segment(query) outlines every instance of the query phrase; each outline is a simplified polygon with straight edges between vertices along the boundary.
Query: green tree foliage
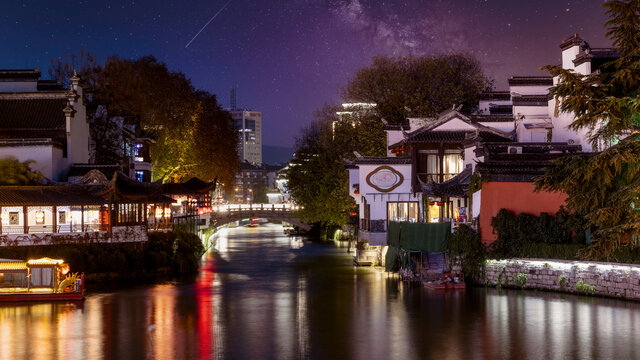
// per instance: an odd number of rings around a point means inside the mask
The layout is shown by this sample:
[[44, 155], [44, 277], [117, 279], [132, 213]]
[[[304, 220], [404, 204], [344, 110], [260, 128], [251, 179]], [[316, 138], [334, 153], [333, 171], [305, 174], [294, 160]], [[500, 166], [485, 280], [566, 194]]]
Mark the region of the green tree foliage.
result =
[[485, 248], [480, 239], [479, 234], [469, 227], [464, 224], [455, 229], [448, 242], [448, 251], [450, 260], [453, 264], [461, 266], [462, 271], [468, 279], [480, 279], [484, 268], [487, 256]]
[[619, 245], [621, 239], [640, 232], [640, 211], [634, 210], [640, 202], [640, 139], [637, 132], [640, 122], [640, 2], [636, 0], [604, 2], [609, 17], [607, 34], [620, 54], [619, 58], [603, 65], [601, 72], [585, 76], [557, 66], [544, 67], [554, 76], [559, 77], [560, 83], [551, 89], [551, 94], [560, 101], [560, 110], [574, 115], [575, 119], [570, 126], [573, 130], [587, 129], [594, 147], [606, 147], [602, 152], [595, 154], [570, 156], [559, 159], [537, 182], [537, 188], [546, 191], [562, 191], [569, 195], [567, 202], [568, 209], [585, 217], [592, 228], [594, 244], [581, 254], [588, 259], [609, 258]]
[[41, 184], [44, 177], [40, 172], [31, 170], [30, 165], [34, 163], [32, 160], [23, 162], [18, 161], [16, 158], [11, 157], [0, 159], [0, 185], [34, 185]]
[[348, 222], [348, 214], [352, 201], [348, 193], [348, 176], [345, 170], [345, 159], [354, 159], [353, 150], [365, 156], [381, 156], [385, 154], [385, 139], [382, 122], [373, 115], [354, 115], [339, 119], [336, 113], [337, 107], [326, 105], [315, 113], [315, 121], [303, 131], [301, 137], [297, 139], [295, 154], [287, 173], [288, 185], [291, 195], [299, 205], [304, 207], [299, 213], [307, 223], [317, 223], [324, 227], [339, 226]]
[[[139, 117], [143, 129], [153, 134], [157, 139], [151, 150], [155, 178], [163, 177], [179, 181], [195, 176], [210, 180], [217, 176], [219, 181], [227, 187], [233, 186], [235, 174], [239, 169], [239, 161], [236, 151], [239, 139], [230, 114], [220, 107], [215, 96], [203, 91], [197, 91], [183, 73], [169, 70], [165, 63], [157, 61], [152, 55], [133, 60], [125, 59], [114, 56], [107, 58], [103, 66], [73, 56], [69, 59], [54, 61], [51, 72], [62, 78], [69, 75], [69, 68], [78, 65], [81, 69], [81, 78], [88, 79], [89, 91], [93, 94], [93, 103], [107, 106], [109, 115], [121, 114]], [[99, 126], [108, 127], [111, 123], [104, 124], [96, 120], [94, 133], [101, 134], [110, 131]]]
[[261, 203], [265, 204], [269, 202], [267, 194], [271, 192], [277, 192], [277, 189], [270, 188], [267, 186], [261, 186], [254, 189], [253, 190], [253, 202], [256, 203]]
[[358, 71], [343, 90], [343, 98], [355, 101], [376, 103], [377, 115], [393, 124], [405, 123], [407, 117], [432, 117], [454, 105], [463, 105], [462, 111], [467, 113], [477, 108], [479, 97], [482, 92], [492, 87], [492, 82], [483, 73], [480, 63], [468, 54], [449, 54], [447, 55], [391, 58], [387, 57], [374, 57], [372, 65]]

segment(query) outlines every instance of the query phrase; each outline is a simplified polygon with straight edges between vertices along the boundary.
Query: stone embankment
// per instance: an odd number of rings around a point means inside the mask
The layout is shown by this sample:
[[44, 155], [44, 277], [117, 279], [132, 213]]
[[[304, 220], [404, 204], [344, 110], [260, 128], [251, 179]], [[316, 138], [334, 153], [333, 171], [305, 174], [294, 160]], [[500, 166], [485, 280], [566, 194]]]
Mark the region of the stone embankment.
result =
[[614, 297], [640, 301], [640, 265], [628, 264], [534, 259], [511, 259], [509, 260], [487, 260], [484, 279], [481, 281], [488, 286], [534, 289], [572, 293]]

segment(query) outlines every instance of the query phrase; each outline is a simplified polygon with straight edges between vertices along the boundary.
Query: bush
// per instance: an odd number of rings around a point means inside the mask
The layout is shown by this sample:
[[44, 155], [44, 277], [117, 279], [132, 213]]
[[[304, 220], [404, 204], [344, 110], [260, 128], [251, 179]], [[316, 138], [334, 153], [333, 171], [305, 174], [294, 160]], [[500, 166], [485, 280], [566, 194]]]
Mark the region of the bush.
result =
[[466, 277], [479, 279], [484, 271], [486, 256], [485, 248], [480, 239], [479, 235], [472, 229], [464, 224], [455, 229], [449, 240], [448, 245], [448, 249], [450, 260], [455, 264], [460, 266]]
[[493, 246], [493, 255], [499, 257], [549, 257], [547, 256], [531, 255], [537, 253], [547, 253], [554, 255], [559, 252], [562, 256], [552, 258], [573, 259], [577, 257], [576, 251], [585, 245], [586, 220], [579, 216], [569, 213], [563, 207], [553, 216], [542, 212], [539, 217], [522, 213], [517, 216], [505, 209], [501, 209], [490, 223], [497, 235], [497, 239]]

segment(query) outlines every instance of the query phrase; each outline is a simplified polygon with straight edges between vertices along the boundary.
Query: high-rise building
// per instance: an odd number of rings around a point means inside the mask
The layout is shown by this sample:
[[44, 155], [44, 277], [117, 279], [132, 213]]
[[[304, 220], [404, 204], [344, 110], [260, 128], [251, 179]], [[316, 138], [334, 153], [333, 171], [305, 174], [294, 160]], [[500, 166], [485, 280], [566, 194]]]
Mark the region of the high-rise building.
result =
[[262, 166], [262, 134], [261, 130], [262, 120], [262, 115], [260, 111], [237, 110], [236, 111], [232, 110], [231, 113], [233, 119], [236, 127], [241, 135], [238, 152], [240, 159], [242, 162], [246, 161], [253, 165]]

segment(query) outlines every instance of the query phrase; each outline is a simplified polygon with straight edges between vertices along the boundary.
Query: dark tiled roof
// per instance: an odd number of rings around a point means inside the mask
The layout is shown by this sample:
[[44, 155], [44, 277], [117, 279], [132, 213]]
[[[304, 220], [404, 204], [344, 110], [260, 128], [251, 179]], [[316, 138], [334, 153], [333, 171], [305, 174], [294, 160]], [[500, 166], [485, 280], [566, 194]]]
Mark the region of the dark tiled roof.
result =
[[53, 146], [63, 148], [64, 146], [63, 142], [57, 138], [24, 138], [16, 139], [9, 138], [5, 139], [0, 139], [0, 147], [10, 147], [33, 146]]
[[5, 130], [64, 130], [66, 127], [66, 118], [63, 110], [67, 105], [66, 97], [21, 98], [0, 98], [0, 131]]
[[507, 143], [501, 142], [487, 142], [481, 145], [485, 156], [496, 157], [507, 153], [509, 147], [518, 147], [522, 148], [522, 154], [545, 154], [553, 152], [568, 153], [575, 153], [583, 151], [581, 145], [570, 145], [564, 142], [531, 142], [527, 143], [511, 142]]
[[386, 164], [411, 164], [411, 157], [362, 157], [355, 159], [352, 163], [356, 165], [374, 165], [381, 164], [379, 165]]
[[543, 95], [524, 95], [514, 96], [512, 100], [514, 106], [548, 106], [549, 94], [545, 94]]
[[32, 79], [36, 80], [40, 77], [40, 73], [39, 69], [0, 69], [0, 81], [4, 80], [25, 79]]
[[582, 44], [584, 40], [576, 33], [573, 34], [569, 36], [570, 37], [565, 38], [559, 46], [562, 50], [564, 50], [573, 46]]
[[406, 143], [427, 142], [462, 142], [467, 138], [467, 134], [472, 133], [469, 131], [457, 131], [454, 130], [450, 131], [421, 131], [411, 134], [405, 141]]
[[489, 181], [508, 182], [533, 182], [536, 177], [544, 174], [547, 167], [553, 166], [553, 160], [566, 155], [557, 153], [548, 153], [544, 154], [503, 154], [496, 156], [495, 155], [483, 162], [477, 164], [476, 168], [483, 180]]
[[167, 183], [163, 184], [163, 193], [169, 195], [195, 195], [197, 196], [207, 192], [215, 189], [216, 185], [216, 179], [208, 183], [203, 181], [198, 178], [194, 177], [189, 180], [183, 183]]
[[512, 104], [504, 105], [500, 105], [490, 104], [489, 109], [489, 113], [492, 115], [512, 115], [513, 111], [513, 106]]
[[410, 128], [410, 124], [406, 123], [407, 124], [386, 124], [383, 129], [388, 131], [397, 130], [409, 130]]
[[480, 99], [483, 100], [510, 100], [511, 96], [509, 91], [489, 91], [481, 94]]
[[446, 182], [440, 183], [434, 183], [426, 184], [419, 179], [420, 185], [423, 193], [432, 196], [440, 196], [463, 197], [468, 195], [472, 173], [472, 167], [467, 167], [460, 173]]
[[553, 78], [550, 76], [513, 76], [507, 80], [510, 86], [517, 85], [523, 86], [536, 85], [544, 85], [553, 86]]
[[619, 57], [620, 55], [617, 51], [611, 48], [592, 48], [587, 51], [583, 51], [579, 53], [573, 61], [575, 67], [584, 63], [592, 61], [592, 59], [603, 60], [613, 60]]
[[217, 178], [210, 182], [206, 182], [196, 177], [192, 177], [192, 178], [185, 182], [184, 185], [185, 187], [194, 191], [202, 193], [214, 190], [216, 186]]
[[61, 83], [58, 82], [54, 80], [38, 80], [37, 85], [37, 90], [40, 91], [63, 91], [64, 89]]
[[513, 115], [491, 114], [493, 115], [471, 115], [470, 118], [472, 122], [511, 122], [515, 121]]
[[106, 197], [111, 197], [114, 201], [117, 200], [125, 202], [129, 201], [134, 202], [141, 202], [170, 203], [174, 201], [162, 194], [163, 188], [163, 184], [158, 182], [150, 183], [142, 183], [131, 179], [121, 172], [117, 171], [114, 175], [107, 189], [101, 194]]
[[41, 205], [103, 205], [107, 201], [101, 197], [92, 194], [85, 188], [81, 186], [0, 186], [0, 205], [4, 206]]

